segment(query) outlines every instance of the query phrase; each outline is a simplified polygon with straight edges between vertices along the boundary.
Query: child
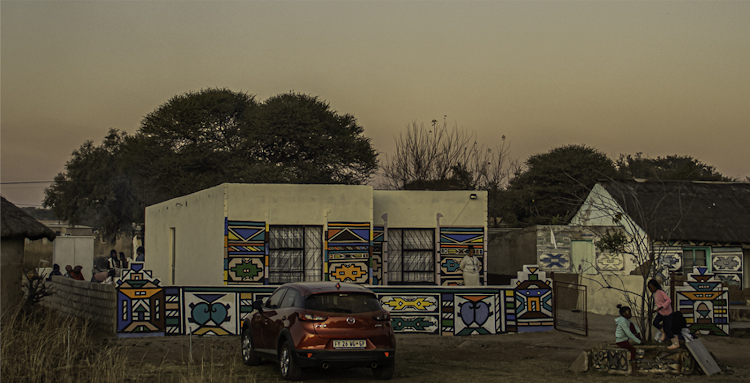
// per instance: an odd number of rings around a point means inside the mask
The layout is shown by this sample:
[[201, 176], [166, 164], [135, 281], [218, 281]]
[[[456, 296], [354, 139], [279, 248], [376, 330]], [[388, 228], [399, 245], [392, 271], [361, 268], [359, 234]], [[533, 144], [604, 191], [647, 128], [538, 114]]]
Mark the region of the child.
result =
[[672, 316], [673, 311], [671, 307], [671, 300], [655, 279], [651, 279], [647, 285], [650, 292], [655, 295], [656, 309], [652, 311], [657, 314], [653, 323], [654, 327], [662, 331], [661, 341], [668, 339], [670, 339], [672, 344], [667, 349], [675, 349], [679, 348], [679, 338], [672, 333]]
[[636, 344], [640, 344], [641, 340], [640, 329], [629, 319], [633, 316], [629, 307], [618, 304], [620, 316], [615, 319], [616, 325], [617, 325], [615, 334], [617, 346], [624, 348], [630, 351], [630, 360], [632, 375], [638, 375], [636, 363], [636, 350], [629, 340], [631, 340]]

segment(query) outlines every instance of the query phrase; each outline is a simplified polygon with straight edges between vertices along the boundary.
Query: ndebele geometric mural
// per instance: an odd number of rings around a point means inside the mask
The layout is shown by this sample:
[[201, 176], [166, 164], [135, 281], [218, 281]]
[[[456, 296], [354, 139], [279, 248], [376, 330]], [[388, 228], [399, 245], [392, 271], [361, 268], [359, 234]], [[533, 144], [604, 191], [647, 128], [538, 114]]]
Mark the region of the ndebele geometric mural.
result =
[[[548, 330], [552, 328], [551, 293], [549, 281], [537, 266], [525, 266], [511, 286], [367, 286], [379, 296], [382, 307], [391, 313], [393, 329], [399, 333], [417, 333], [453, 335], [489, 334]], [[117, 283], [118, 299], [118, 336], [223, 335], [238, 335], [241, 320], [252, 312], [252, 302], [269, 296], [278, 287], [269, 285], [183, 286], [161, 287], [158, 279], [153, 278], [150, 271], [143, 271], [141, 263], [132, 263]]]
[[370, 279], [370, 251], [371, 247], [370, 236], [370, 223], [329, 223], [326, 235], [326, 256], [325, 263], [328, 268], [328, 280], [333, 281], [358, 283], [363, 284], [368, 283]]
[[225, 219], [225, 234], [224, 285], [243, 284], [267, 284], [267, 275], [263, 266], [267, 264], [266, 227], [265, 222], [230, 221]]
[[676, 286], [677, 308], [683, 315], [691, 332], [697, 332], [706, 335], [729, 335], [728, 294], [726, 288], [722, 286], [722, 282], [713, 274], [708, 272], [706, 267], [694, 267], [694, 273], [689, 274], [689, 281], [684, 282], [684, 286]]

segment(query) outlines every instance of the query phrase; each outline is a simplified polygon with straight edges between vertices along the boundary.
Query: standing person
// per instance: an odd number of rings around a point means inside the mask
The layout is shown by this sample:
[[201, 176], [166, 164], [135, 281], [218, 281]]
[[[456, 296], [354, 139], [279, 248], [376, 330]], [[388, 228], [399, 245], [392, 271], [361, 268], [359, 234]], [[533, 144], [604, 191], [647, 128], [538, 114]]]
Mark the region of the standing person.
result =
[[63, 277], [72, 278], [73, 269], [71, 265], [67, 265], [65, 266], [66, 272]]
[[636, 344], [641, 344], [641, 337], [640, 330], [636, 324], [631, 321], [632, 313], [629, 307], [618, 304], [617, 307], [619, 310], [620, 316], [615, 319], [616, 325], [616, 330], [615, 334], [616, 340], [616, 345], [630, 351], [630, 355], [631, 375], [638, 375], [637, 371], [636, 356], [636, 348], [629, 342], [631, 341]]
[[143, 247], [141, 246], [139, 246], [136, 251], [137, 256], [135, 261], [138, 262], [144, 262], [145, 260], [145, 252]]
[[459, 266], [459, 270], [463, 271], [464, 286], [479, 286], [479, 271], [481, 266], [480, 262], [474, 255], [474, 249], [472, 245], [468, 245], [468, 254], [461, 261]]
[[108, 260], [108, 264], [107, 268], [109, 269], [113, 269], [120, 268], [120, 260], [119, 262], [117, 251], [113, 248], [110, 252], [110, 256]]
[[649, 291], [655, 296], [656, 308], [652, 312], [657, 314], [653, 322], [654, 327], [662, 331], [661, 341], [668, 339], [670, 339], [672, 344], [667, 349], [675, 349], [679, 348], [679, 338], [672, 333], [672, 315], [673, 311], [671, 307], [671, 299], [661, 287], [661, 286], [655, 279], [651, 279], [647, 284]]
[[122, 268], [127, 269], [128, 267], [128, 260], [125, 255], [124, 252], [120, 252], [119, 254], [119, 258], [120, 264]]

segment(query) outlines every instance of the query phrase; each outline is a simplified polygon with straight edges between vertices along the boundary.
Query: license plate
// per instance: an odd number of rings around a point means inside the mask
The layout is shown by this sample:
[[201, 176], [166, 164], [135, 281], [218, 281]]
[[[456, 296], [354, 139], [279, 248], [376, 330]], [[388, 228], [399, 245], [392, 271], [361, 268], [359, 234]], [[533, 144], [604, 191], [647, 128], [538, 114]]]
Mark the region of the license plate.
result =
[[336, 349], [364, 349], [366, 346], [366, 340], [333, 340], [333, 347]]

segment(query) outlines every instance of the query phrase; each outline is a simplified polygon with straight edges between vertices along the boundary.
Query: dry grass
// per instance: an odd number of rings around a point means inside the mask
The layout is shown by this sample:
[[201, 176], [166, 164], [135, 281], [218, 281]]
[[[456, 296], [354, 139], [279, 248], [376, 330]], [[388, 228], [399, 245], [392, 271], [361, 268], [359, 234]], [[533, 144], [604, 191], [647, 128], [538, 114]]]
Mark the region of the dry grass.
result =
[[73, 382], [92, 383], [149, 381], [185, 383], [202, 382], [254, 382], [258, 379], [240, 362], [238, 357], [228, 358], [224, 355], [215, 355], [211, 349], [194, 356], [193, 363], [177, 363], [156, 357], [152, 354], [144, 355], [135, 355], [127, 344], [115, 338], [98, 336], [96, 327], [78, 318], [62, 316], [51, 310], [37, 309], [32, 312], [18, 311], [3, 314], [0, 335], [2, 340], [1, 371], [3, 382]]
[[127, 362], [123, 348], [115, 345], [100, 344], [92, 339], [92, 326], [76, 318], [60, 317], [54, 311], [40, 309], [29, 312], [21, 310], [9, 313], [3, 313], [1, 334], [2, 340], [2, 381], [19, 382], [97, 382], [123, 381]]

